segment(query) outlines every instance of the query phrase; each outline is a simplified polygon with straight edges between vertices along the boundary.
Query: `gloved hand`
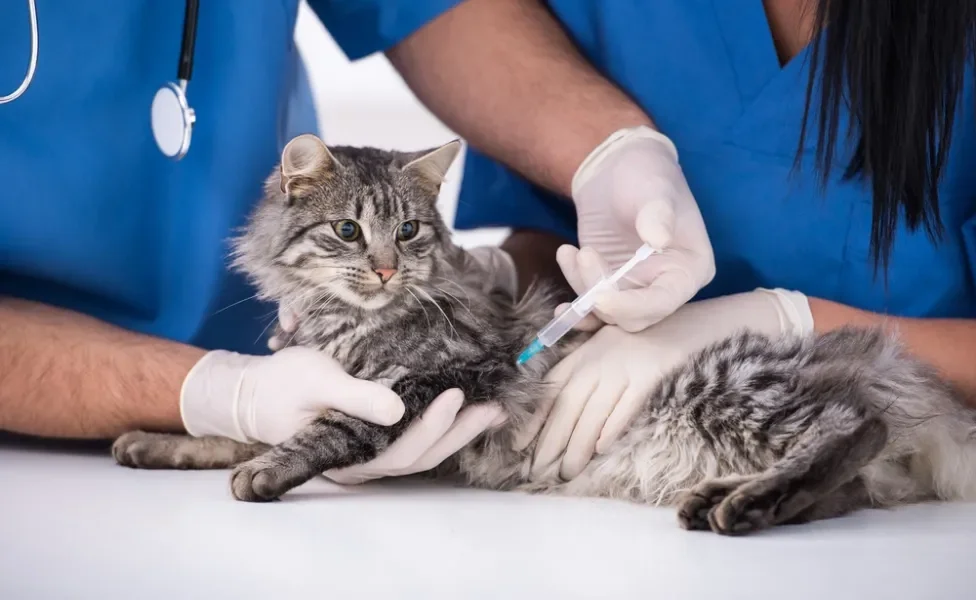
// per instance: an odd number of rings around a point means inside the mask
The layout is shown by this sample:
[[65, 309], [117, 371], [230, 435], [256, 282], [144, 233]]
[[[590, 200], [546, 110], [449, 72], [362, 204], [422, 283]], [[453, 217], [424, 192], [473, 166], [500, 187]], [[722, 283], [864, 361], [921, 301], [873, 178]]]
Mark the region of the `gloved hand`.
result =
[[190, 370], [182, 386], [180, 404], [182, 418], [187, 432], [193, 436], [216, 435], [247, 443], [260, 442], [274, 445], [289, 438], [318, 414], [330, 408], [379, 425], [391, 425], [399, 421], [404, 411], [403, 403], [395, 393], [380, 384], [357, 379], [347, 374], [335, 360], [321, 352], [306, 347], [290, 347], [270, 356], [254, 356], [219, 350], [209, 352]]
[[688, 303], [660, 322], [638, 333], [629, 333], [616, 326], [605, 326], [579, 348], [561, 361], [547, 375], [547, 380], [559, 391], [555, 398], [542, 405], [519, 436], [520, 449], [525, 447], [542, 428], [533, 460], [532, 475], [538, 477], [561, 457], [560, 476], [568, 480], [577, 476], [596, 453], [603, 453], [629, 426], [655, 387], [667, 372], [689, 358], [691, 354], [740, 330], [749, 329], [775, 336], [791, 333], [804, 334], [813, 331], [813, 320], [807, 299], [803, 294], [794, 291], [757, 289], [751, 292]]
[[[488, 404], [468, 407], [460, 411], [464, 395], [458, 390], [448, 390], [437, 397], [420, 418], [410, 425], [400, 438], [373, 460], [363, 464], [325, 472], [324, 476], [339, 484], [357, 484], [384, 477], [411, 475], [432, 469], [465, 446], [488, 428], [501, 423], [506, 418], [500, 405]], [[279, 305], [278, 318], [284, 336], [294, 331], [297, 324], [295, 314]], [[396, 398], [402, 415], [403, 405], [392, 391], [378, 384], [354, 378], [346, 374], [336, 362], [334, 367], [342, 371], [343, 376], [356, 382], [356, 386], [375, 386]], [[486, 252], [477, 259], [496, 261], [497, 272], [503, 277], [507, 271], [505, 258]], [[272, 336], [268, 343], [272, 350], [278, 351], [286, 340]], [[275, 356], [298, 348], [292, 347], [280, 351]], [[342, 412], [355, 416], [359, 415], [337, 408]], [[509, 262], [514, 274], [514, 265]]]
[[[636, 127], [615, 132], [585, 159], [577, 170], [572, 183], [572, 195], [578, 217], [579, 246], [593, 248], [612, 270], [619, 268], [645, 242], [662, 253], [646, 258], [620, 282], [620, 291], [610, 292], [593, 314], [607, 324], [615, 324], [627, 331], [639, 331], [667, 316], [689, 300], [715, 276], [714, 254], [698, 208], [679, 165], [676, 147], [666, 136], [648, 127]], [[567, 280], [578, 294], [592, 287], [604, 274], [581, 263], [575, 247], [563, 246], [557, 254], [557, 260]]]

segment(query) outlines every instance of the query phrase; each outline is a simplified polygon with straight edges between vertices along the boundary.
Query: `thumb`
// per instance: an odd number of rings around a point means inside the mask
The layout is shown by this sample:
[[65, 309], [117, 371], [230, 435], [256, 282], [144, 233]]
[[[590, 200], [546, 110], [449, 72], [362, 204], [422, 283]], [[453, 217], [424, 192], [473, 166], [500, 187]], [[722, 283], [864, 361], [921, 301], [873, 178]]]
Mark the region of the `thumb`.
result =
[[662, 250], [668, 247], [672, 243], [675, 224], [675, 213], [670, 201], [657, 199], [649, 202], [641, 208], [637, 215], [635, 226], [639, 237], [646, 243], [656, 250]]

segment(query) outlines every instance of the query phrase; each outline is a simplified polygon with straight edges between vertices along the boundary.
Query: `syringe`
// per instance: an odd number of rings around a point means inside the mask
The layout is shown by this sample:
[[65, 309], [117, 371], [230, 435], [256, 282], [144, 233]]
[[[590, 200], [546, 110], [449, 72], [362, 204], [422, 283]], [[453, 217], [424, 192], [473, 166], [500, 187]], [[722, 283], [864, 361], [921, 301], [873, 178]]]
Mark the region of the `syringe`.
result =
[[553, 319], [540, 331], [532, 342], [518, 357], [517, 364], [522, 365], [544, 349], [553, 345], [580, 322], [593, 310], [597, 297], [603, 292], [611, 288], [616, 289], [616, 283], [640, 262], [658, 251], [645, 244], [636, 251], [635, 255], [610, 276], [602, 279], [590, 289], [580, 296], [562, 313]]

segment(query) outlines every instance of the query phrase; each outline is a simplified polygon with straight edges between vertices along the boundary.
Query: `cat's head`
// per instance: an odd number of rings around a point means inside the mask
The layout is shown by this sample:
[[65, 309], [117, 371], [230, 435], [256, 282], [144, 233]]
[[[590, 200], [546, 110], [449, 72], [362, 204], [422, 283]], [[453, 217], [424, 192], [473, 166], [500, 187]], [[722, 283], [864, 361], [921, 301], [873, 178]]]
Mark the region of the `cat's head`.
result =
[[372, 148], [329, 147], [314, 135], [302, 135], [290, 141], [283, 151], [280, 164], [265, 184], [265, 198], [252, 216], [244, 234], [236, 240], [235, 266], [248, 273], [256, 282], [263, 297], [279, 300], [286, 294], [304, 293], [317, 303], [332, 299], [361, 309], [376, 310], [422, 286], [435, 276], [444, 254], [452, 246], [449, 232], [435, 206], [443, 179], [462, 145], [456, 140], [434, 149], [410, 153], [386, 151]]

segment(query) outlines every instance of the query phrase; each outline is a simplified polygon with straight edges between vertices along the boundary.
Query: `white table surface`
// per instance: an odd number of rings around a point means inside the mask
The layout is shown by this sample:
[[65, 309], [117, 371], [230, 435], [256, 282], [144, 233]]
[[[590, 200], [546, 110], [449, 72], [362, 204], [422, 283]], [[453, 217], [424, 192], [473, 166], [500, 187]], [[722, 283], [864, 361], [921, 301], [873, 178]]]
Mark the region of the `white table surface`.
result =
[[456, 489], [424, 482], [397, 482], [342, 488], [321, 480], [310, 482], [274, 504], [245, 504], [230, 499], [226, 472], [139, 472], [116, 466], [104, 449], [48, 448], [0, 439], [0, 598], [7, 600], [49, 599], [310, 598], [454, 598], [644, 598], [919, 599], [976, 599], [976, 505], [917, 506], [895, 511], [869, 511], [847, 518], [780, 529], [750, 538], [729, 538], [678, 529], [673, 511], [604, 500], [552, 498]]

